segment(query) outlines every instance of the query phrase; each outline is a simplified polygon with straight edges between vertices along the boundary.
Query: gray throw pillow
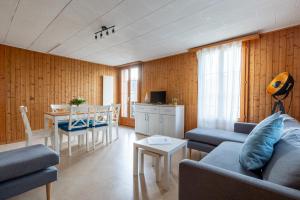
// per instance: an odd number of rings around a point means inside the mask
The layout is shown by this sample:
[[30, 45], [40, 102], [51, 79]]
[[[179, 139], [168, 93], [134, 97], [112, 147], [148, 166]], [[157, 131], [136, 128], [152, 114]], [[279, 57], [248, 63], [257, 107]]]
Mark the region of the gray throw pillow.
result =
[[291, 130], [283, 136], [279, 142], [274, 146], [274, 151], [271, 159], [268, 163], [263, 170], [263, 179], [285, 186], [293, 188], [300, 190], [300, 133], [300, 129], [295, 128], [294, 130]]

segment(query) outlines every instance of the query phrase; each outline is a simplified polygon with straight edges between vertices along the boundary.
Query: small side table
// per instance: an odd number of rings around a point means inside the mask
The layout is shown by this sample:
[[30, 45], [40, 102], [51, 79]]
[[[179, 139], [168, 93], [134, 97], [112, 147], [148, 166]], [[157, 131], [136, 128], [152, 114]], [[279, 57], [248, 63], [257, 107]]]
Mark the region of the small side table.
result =
[[[164, 188], [168, 190], [169, 184], [170, 168], [171, 158], [174, 153], [181, 149], [183, 150], [183, 157], [186, 158], [187, 156], [187, 141], [183, 139], [168, 137], [170, 141], [170, 144], [156, 145], [148, 144], [148, 142], [147, 138], [142, 139], [134, 142], [133, 147], [133, 173], [134, 175], [138, 175], [138, 158], [139, 150], [141, 149], [158, 154], [164, 157]], [[168, 136], [153, 135], [155, 136], [150, 136], [153, 137], [166, 137]]]

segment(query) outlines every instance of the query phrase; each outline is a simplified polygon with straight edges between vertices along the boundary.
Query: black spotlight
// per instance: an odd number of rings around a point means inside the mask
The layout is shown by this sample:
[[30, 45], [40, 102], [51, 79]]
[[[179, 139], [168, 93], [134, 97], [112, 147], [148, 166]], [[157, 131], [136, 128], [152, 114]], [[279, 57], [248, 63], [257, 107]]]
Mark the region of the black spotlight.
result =
[[101, 39], [103, 35], [101, 31], [100, 36]]
[[106, 35], [109, 35], [108, 29], [106, 32]]
[[112, 33], [115, 33], [114, 27], [112, 30]]
[[97, 35], [95, 35], [95, 39], [97, 40]]

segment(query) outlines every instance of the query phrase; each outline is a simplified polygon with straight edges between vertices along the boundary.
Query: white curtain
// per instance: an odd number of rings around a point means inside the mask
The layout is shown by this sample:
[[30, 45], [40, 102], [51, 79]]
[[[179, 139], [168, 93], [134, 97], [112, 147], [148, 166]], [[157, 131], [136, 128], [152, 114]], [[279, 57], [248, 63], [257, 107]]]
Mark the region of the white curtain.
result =
[[240, 111], [240, 103], [241, 61], [241, 42], [235, 42], [211, 48], [206, 48], [197, 52], [199, 77], [198, 75], [198, 127], [215, 128], [227, 130], [233, 130], [233, 126], [239, 117]]

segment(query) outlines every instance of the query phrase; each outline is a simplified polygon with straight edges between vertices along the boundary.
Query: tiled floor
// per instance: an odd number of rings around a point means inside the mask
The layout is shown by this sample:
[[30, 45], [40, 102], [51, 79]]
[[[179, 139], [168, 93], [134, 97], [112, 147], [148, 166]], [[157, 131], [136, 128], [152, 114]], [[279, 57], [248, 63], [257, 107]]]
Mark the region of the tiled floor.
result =
[[[58, 200], [109, 200], [152, 199], [167, 199], [176, 200], [178, 191], [178, 162], [182, 159], [181, 150], [173, 157], [172, 164], [172, 176], [170, 180], [170, 189], [167, 191], [163, 190], [160, 183], [156, 183], [154, 169], [151, 165], [151, 158], [146, 156], [145, 161], [145, 174], [138, 177], [132, 176], [132, 145], [134, 141], [144, 137], [135, 133], [133, 129], [121, 127], [119, 132], [120, 138], [107, 146], [103, 145], [98, 145], [95, 151], [86, 152], [83, 145], [82, 148], [74, 147], [72, 157], [68, 157], [65, 145], [61, 155], [61, 161], [58, 167], [59, 171], [58, 181], [54, 183], [52, 191], [53, 193], [53, 199]], [[34, 200], [45, 199], [45, 187], [41, 187], [28, 192], [13, 198], [13, 200]], [[0, 145], [0, 151], [16, 148], [24, 146], [24, 142], [5, 145]], [[198, 154], [192, 156], [198, 159]], [[43, 141], [36, 141], [37, 144]]]

